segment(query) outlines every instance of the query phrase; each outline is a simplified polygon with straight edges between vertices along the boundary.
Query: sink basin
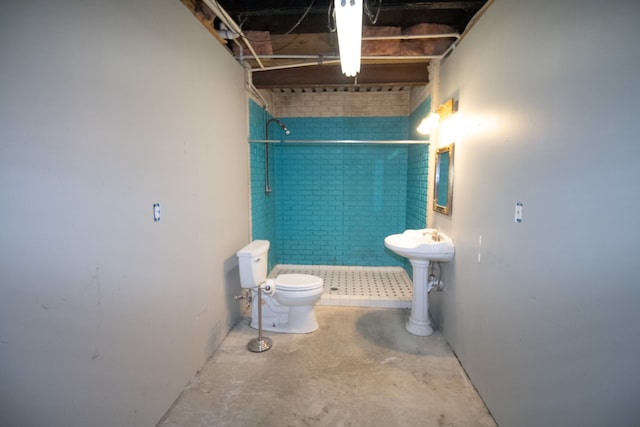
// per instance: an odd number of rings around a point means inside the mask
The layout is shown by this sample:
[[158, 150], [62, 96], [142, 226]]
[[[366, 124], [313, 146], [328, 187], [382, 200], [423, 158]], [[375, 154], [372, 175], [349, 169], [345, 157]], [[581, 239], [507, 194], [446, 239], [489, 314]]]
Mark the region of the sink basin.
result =
[[386, 247], [396, 253], [411, 260], [445, 262], [449, 261], [453, 258], [455, 249], [452, 239], [444, 234], [435, 229], [428, 229], [407, 230], [400, 234], [388, 235], [384, 240]]

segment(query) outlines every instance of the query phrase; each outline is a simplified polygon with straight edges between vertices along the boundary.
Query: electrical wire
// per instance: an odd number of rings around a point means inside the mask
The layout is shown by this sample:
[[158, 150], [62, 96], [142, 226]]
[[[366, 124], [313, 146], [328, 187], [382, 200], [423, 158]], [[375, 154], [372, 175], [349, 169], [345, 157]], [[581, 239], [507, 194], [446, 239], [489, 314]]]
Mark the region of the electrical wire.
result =
[[[284, 33], [282, 34], [287, 35], [288, 35], [297, 29], [298, 27], [303, 21], [309, 13], [313, 6], [315, 2], [315, 0], [311, 0], [310, 4], [309, 5], [303, 14], [299, 19], [294, 25], [294, 26]], [[240, 25], [241, 26], [246, 20], [246, 16]], [[262, 40], [254, 40], [248, 39], [251, 41], [264, 41]]]
[[370, 8], [369, 1], [365, 0], [363, 5], [364, 11], [368, 17], [372, 25], [376, 25], [378, 17], [381, 10], [382, 2], [382, 0], [377, 0], [378, 7], [374, 16]]
[[289, 34], [295, 30], [305, 18], [308, 14], [315, 2], [315, 0], [312, 0], [308, 7], [301, 17], [291, 29], [284, 33], [285, 34]]
[[[283, 34], [288, 35], [298, 28], [298, 27], [306, 17], [312, 8], [315, 2], [315, 0], [311, 0], [310, 4], [309, 5], [303, 14], [293, 27]], [[254, 39], [248, 38], [246, 39], [252, 42], [262, 42], [265, 40]], [[295, 41], [295, 39], [294, 39], [284, 46], [277, 50], [281, 50], [281, 49], [286, 47]], [[240, 27], [242, 27], [247, 18], [245, 17], [241, 23], [240, 22]]]
[[[327, 19], [328, 17], [328, 28], [329, 32], [336, 32], [335, 15], [334, 10], [333, 10], [335, 6], [333, 0], [330, 0], [329, 5]], [[332, 17], [333, 19], [333, 26], [332, 23]]]

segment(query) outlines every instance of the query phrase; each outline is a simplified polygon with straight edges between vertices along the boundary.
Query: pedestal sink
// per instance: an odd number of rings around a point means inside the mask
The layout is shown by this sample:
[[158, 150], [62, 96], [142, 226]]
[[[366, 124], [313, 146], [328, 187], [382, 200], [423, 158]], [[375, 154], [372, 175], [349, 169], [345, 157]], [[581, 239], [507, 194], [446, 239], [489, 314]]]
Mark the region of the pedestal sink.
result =
[[455, 248], [451, 238], [435, 229], [407, 230], [403, 233], [387, 236], [384, 241], [386, 247], [399, 255], [408, 258], [413, 268], [413, 297], [410, 317], [406, 324], [407, 331], [417, 336], [428, 336], [433, 333], [428, 310], [428, 276], [429, 263], [434, 261], [441, 262], [446, 262], [453, 259]]

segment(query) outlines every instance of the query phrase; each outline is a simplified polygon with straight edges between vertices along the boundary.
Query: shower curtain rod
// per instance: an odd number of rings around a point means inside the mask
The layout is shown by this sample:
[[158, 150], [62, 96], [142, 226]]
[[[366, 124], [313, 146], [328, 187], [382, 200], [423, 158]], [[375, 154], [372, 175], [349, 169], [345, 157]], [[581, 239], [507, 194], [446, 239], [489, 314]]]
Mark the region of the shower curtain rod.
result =
[[429, 140], [297, 140], [287, 139], [286, 141], [282, 140], [251, 140], [250, 138], [249, 143], [268, 143], [280, 145], [305, 144], [388, 144], [429, 144]]

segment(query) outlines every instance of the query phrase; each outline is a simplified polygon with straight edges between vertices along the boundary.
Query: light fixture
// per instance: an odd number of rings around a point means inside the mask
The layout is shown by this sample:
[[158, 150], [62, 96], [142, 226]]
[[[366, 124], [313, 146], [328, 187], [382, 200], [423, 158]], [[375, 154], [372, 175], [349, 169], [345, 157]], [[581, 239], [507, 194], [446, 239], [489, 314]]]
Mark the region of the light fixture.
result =
[[362, 0], [334, 0], [336, 24], [342, 72], [348, 77], [355, 77], [360, 70], [362, 31], [362, 23], [363, 7]]
[[429, 134], [438, 127], [438, 125], [440, 118], [439, 114], [435, 112], [430, 112], [421, 122], [417, 128], [417, 131], [422, 134]]
[[417, 131], [423, 134], [430, 134], [434, 130], [438, 128], [440, 120], [446, 119], [448, 117], [457, 112], [457, 102], [452, 98], [451, 98], [442, 104], [438, 107], [437, 111], [429, 113], [429, 115], [423, 119], [417, 128]]
[[450, 99], [446, 101], [438, 107], [437, 113], [438, 113], [441, 119], [445, 119], [450, 116], [456, 112], [457, 112], [457, 102], [452, 98], [450, 98]]

